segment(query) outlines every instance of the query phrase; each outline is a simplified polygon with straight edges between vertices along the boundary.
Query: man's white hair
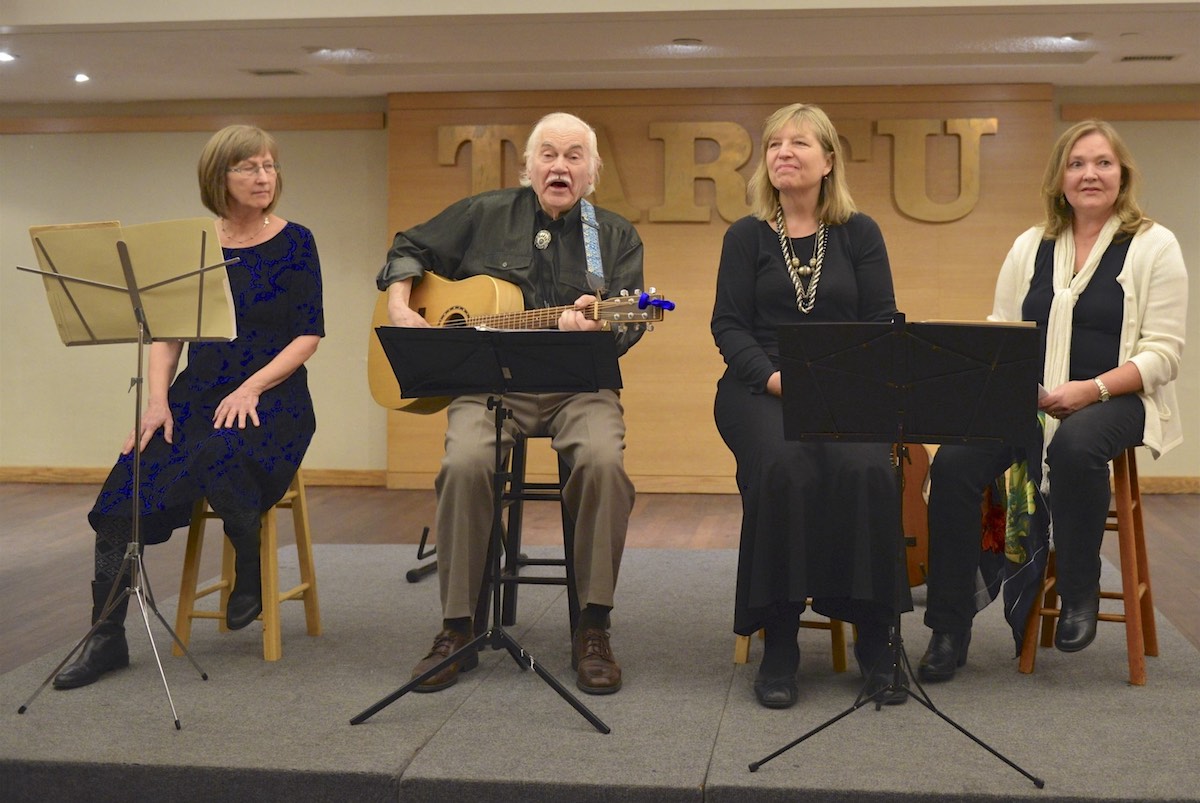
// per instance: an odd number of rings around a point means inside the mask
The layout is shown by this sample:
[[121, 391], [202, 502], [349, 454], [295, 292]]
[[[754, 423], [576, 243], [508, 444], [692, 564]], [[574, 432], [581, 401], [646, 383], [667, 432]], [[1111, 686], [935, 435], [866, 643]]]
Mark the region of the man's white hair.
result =
[[597, 137], [593, 128], [579, 117], [565, 112], [554, 112], [544, 116], [534, 126], [526, 143], [524, 154], [524, 168], [520, 175], [520, 186], [531, 186], [530, 174], [533, 167], [533, 161], [542, 142], [544, 133], [547, 129], [560, 130], [577, 130], [584, 131], [591, 181], [584, 195], [592, 194], [598, 181], [602, 163], [598, 151]]

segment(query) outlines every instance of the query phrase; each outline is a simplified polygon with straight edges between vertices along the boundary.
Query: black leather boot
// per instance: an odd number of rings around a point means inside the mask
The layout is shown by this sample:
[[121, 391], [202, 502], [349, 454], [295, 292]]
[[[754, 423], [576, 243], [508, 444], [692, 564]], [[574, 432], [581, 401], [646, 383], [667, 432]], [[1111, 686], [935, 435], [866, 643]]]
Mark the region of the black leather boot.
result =
[[796, 675], [799, 666], [800, 652], [797, 639], [799, 628], [799, 612], [788, 611], [770, 618], [764, 624], [764, 655], [754, 683], [754, 689], [757, 700], [763, 707], [780, 709], [788, 708], [795, 704], [798, 694]]
[[965, 665], [972, 632], [968, 630], [964, 633], [934, 632], [925, 653], [919, 663], [918, 674], [920, 681], [931, 683], [949, 681], [954, 677], [956, 669]]
[[262, 610], [262, 594], [260, 540], [259, 530], [255, 529], [252, 534], [229, 538], [235, 549], [235, 580], [226, 608], [226, 626], [232, 630], [238, 630], [246, 627], [258, 617]]
[[[53, 686], [57, 689], [70, 689], [95, 683], [104, 673], [129, 666], [129, 653], [123, 624], [127, 613], [129, 597], [125, 596], [102, 622], [100, 617], [112, 586], [110, 582], [92, 582], [93, 607], [92, 623], [100, 622], [99, 626], [84, 646], [78, 658], [54, 677]], [[118, 595], [128, 582], [126, 578], [117, 590]]]
[[1096, 635], [1099, 604], [1099, 590], [1080, 599], [1073, 599], [1066, 596], [1062, 596], [1060, 614], [1055, 636], [1055, 647], [1064, 652], [1076, 652], [1082, 650], [1091, 644]]

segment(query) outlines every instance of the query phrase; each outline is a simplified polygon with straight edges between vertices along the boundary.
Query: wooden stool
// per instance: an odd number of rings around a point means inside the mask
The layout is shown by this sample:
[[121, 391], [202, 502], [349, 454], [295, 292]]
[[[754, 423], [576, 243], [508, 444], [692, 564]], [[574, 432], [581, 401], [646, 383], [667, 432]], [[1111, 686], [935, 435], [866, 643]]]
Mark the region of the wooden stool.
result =
[[[1158, 656], [1158, 648], [1143, 522], [1135, 449], [1130, 448], [1112, 460], [1115, 508], [1109, 511], [1104, 530], [1118, 532], [1122, 591], [1101, 591], [1101, 599], [1122, 600], [1123, 613], [1100, 612], [1099, 621], [1125, 622], [1130, 684], [1143, 686], [1146, 681], [1145, 655]], [[1059, 614], [1058, 600], [1055, 588], [1055, 554], [1051, 552], [1042, 586], [1043, 602], [1031, 610], [1027, 620], [1018, 671], [1028, 674], [1034, 671], [1038, 641], [1037, 617], [1041, 617], [1041, 647], [1052, 647], [1056, 620]]]
[[[831, 638], [831, 654], [834, 670], [839, 673], [846, 671], [847, 665], [846, 645], [845, 634], [842, 621], [834, 619], [822, 620], [807, 620], [802, 618], [799, 625], [803, 628], [830, 630]], [[734, 662], [738, 664], [745, 664], [749, 661], [750, 636], [737, 635], [735, 644]], [[758, 633], [760, 638], [764, 637], [761, 629]], [[811, 605], [811, 599], [806, 602]]]
[[[278, 503], [262, 515], [261, 540], [261, 560], [263, 611], [259, 618], [263, 623], [263, 660], [274, 661], [281, 659], [282, 647], [279, 608], [282, 601], [301, 599], [304, 603], [307, 631], [310, 636], [320, 636], [321, 630], [316, 581], [305, 491], [301, 470], [297, 470], [288, 490]], [[221, 579], [203, 588], [197, 587], [203, 541], [207, 520], [219, 518], [210, 509], [205, 498], [195, 503], [186, 547], [175, 630], [183, 645], [189, 644], [192, 619], [218, 619], [220, 631], [226, 632], [225, 611], [234, 580], [234, 550], [228, 538], [224, 538]], [[300, 578], [299, 584], [286, 591], [280, 592], [276, 514], [279, 509], [292, 510]], [[215, 610], [195, 610], [195, 600], [220, 591], [219, 609]], [[183, 653], [176, 644], [172, 650], [177, 657]]]

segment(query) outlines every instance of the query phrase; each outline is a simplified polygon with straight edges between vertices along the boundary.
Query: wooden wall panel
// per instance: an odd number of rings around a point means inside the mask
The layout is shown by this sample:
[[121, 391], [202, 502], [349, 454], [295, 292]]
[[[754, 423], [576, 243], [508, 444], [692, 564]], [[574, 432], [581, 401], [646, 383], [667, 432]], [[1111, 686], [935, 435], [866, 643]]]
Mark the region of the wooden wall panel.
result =
[[[979, 319], [990, 310], [995, 275], [1013, 239], [1039, 217], [1037, 190], [1055, 130], [1051, 87], [1037, 86], [871, 87], [796, 89], [482, 93], [393, 95], [389, 100], [389, 226], [397, 231], [423, 221], [473, 190], [471, 145], [460, 147], [454, 165], [438, 165], [438, 127], [454, 125], [528, 127], [544, 113], [560, 109], [578, 114], [598, 129], [607, 161], [595, 199], [599, 205], [626, 210], [645, 242], [647, 282], [677, 302], [679, 308], [622, 359], [628, 429], [627, 466], [640, 492], [735, 492], [733, 461], [712, 424], [714, 386], [724, 367], [708, 329], [722, 237], [730, 222], [717, 211], [713, 181], [695, 181], [693, 204], [710, 207], [707, 219], [699, 222], [651, 222], [650, 210], [664, 204], [665, 146], [650, 135], [652, 125], [666, 123], [734, 123], [749, 133], [755, 151], [740, 173], [747, 178], [756, 161], [762, 120], [778, 107], [800, 100], [821, 104], [844, 134], [854, 132], [846, 174], [858, 206], [878, 221], [887, 241], [896, 281], [898, 306], [912, 320], [935, 318]], [[995, 119], [995, 133], [980, 137], [978, 172], [979, 199], [967, 215], [951, 222], [921, 221], [898, 206], [894, 164], [895, 138], [884, 133], [896, 121], [923, 119], [939, 121]], [[388, 487], [429, 488], [441, 455], [445, 417], [390, 413], [388, 422]], [[942, 135], [925, 138], [924, 192], [930, 204], [949, 204], [959, 195], [959, 137]], [[516, 184], [524, 134], [518, 143], [505, 145], [501, 173], [504, 186]], [[703, 140], [695, 146], [697, 163], [717, 158], [717, 145]], [[553, 466], [547, 449], [532, 464], [540, 477], [548, 477]]]

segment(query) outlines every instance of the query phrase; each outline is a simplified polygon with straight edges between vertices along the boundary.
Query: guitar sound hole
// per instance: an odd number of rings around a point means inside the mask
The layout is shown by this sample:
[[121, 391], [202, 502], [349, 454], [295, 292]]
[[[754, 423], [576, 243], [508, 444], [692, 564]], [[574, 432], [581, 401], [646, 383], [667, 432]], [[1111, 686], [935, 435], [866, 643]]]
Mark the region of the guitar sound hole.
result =
[[466, 312], [462, 307], [456, 306], [446, 310], [437, 324], [442, 327], [463, 327], [469, 317]]

